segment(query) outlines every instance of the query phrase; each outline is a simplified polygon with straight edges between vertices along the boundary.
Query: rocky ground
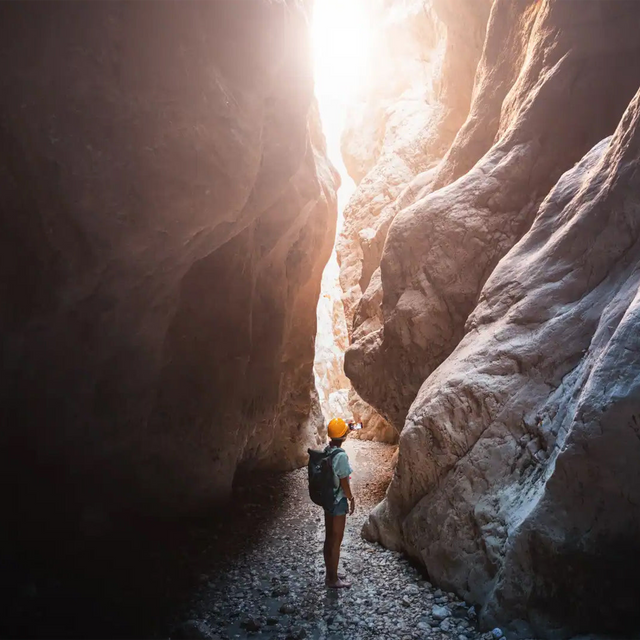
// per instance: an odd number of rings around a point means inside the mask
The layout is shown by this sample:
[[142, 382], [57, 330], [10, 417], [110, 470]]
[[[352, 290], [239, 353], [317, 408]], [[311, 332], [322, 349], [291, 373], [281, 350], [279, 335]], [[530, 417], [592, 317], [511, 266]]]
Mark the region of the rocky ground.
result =
[[[322, 513], [308, 498], [306, 470], [302, 469], [264, 483], [238, 487], [246, 514], [252, 513], [263, 527], [257, 537], [251, 531], [228, 527], [216, 541], [219, 550], [227, 548], [229, 552], [200, 577], [201, 585], [181, 623], [173, 630], [171, 638], [200, 637], [243, 640], [263, 636], [285, 640], [308, 638], [347, 639], [357, 638], [440, 639], [471, 640], [502, 637], [500, 630], [482, 634], [476, 628], [474, 610], [451, 594], [444, 593], [430, 584], [415, 566], [400, 555], [363, 540], [359, 533], [368, 511], [382, 499], [391, 475], [395, 446], [349, 439], [346, 446], [352, 462], [354, 491], [357, 498], [357, 512], [348, 519], [341, 563], [344, 571], [353, 582], [351, 590], [330, 591], [323, 586], [324, 571], [321, 551], [324, 531]], [[264, 519], [271, 506], [274, 510], [268, 523]], [[258, 488], [261, 495], [246, 499]]]
[[[203, 638], [211, 640], [294, 640], [301, 639], [364, 640], [368, 638], [402, 640], [497, 640], [501, 631], [479, 633], [473, 608], [432, 586], [423, 574], [403, 557], [360, 538], [360, 529], [370, 509], [382, 499], [391, 476], [396, 447], [368, 441], [350, 440], [346, 444], [354, 470], [353, 483], [358, 502], [356, 514], [348, 519], [341, 566], [353, 582], [351, 590], [336, 592], [324, 588], [321, 550], [323, 537], [322, 513], [308, 498], [305, 468], [286, 474], [259, 474], [253, 471], [237, 481], [232, 503], [204, 520], [189, 522], [148, 523], [129, 535], [77, 540], [34, 554], [31, 548], [21, 557], [14, 551], [0, 555], [0, 594], [5, 615], [0, 616], [0, 638]], [[587, 637], [573, 640], [605, 640]]]

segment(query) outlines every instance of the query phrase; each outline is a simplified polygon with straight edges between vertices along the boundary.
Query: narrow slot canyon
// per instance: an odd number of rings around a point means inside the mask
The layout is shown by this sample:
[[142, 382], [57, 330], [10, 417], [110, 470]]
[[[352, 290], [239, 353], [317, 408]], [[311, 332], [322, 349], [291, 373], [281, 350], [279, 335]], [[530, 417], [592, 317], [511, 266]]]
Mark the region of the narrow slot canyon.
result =
[[[0, 135], [2, 403], [2, 518], [0, 638], [197, 638], [209, 640], [640, 640], [640, 31], [640, 1], [620, 0], [26, 0], [0, 3]], [[361, 424], [345, 441], [356, 508], [347, 518], [339, 568], [353, 584], [342, 590], [325, 586], [323, 509], [309, 499], [308, 449], [324, 449], [334, 417]]]

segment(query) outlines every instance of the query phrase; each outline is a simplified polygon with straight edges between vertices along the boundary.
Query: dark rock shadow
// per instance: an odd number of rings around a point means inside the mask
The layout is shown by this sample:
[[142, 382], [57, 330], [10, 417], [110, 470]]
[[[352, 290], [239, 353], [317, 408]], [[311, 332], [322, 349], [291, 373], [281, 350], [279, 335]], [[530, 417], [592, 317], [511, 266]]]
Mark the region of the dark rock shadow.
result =
[[209, 516], [180, 521], [138, 520], [132, 518], [107, 536], [82, 537], [7, 545], [0, 552], [0, 597], [3, 613], [0, 617], [0, 637], [12, 638], [168, 638], [172, 627], [187, 615], [186, 607], [200, 588], [234, 562], [238, 555], [247, 552], [260, 541], [261, 533], [279, 514], [287, 496], [286, 474], [254, 473], [236, 479], [232, 499], [226, 504], [213, 508]]

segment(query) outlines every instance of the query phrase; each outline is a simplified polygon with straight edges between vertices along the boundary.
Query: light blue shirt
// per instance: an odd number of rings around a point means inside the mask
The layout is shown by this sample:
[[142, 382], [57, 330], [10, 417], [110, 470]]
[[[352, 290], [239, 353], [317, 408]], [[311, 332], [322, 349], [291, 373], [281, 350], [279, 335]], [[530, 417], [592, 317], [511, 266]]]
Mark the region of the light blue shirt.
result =
[[340, 479], [350, 476], [353, 471], [350, 465], [347, 453], [341, 448], [333, 448], [328, 445], [325, 451], [338, 449], [339, 453], [334, 456], [332, 460], [332, 464], [335, 475], [334, 488], [336, 491], [334, 501], [337, 504], [341, 499], [346, 498], [346, 496], [340, 484]]

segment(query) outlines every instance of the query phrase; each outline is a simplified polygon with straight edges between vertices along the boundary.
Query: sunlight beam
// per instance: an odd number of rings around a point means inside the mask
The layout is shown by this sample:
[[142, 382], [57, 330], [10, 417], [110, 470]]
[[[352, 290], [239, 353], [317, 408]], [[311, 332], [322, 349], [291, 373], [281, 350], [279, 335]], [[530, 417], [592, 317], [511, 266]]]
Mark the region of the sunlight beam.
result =
[[330, 159], [341, 175], [343, 185], [339, 192], [339, 208], [340, 222], [342, 210], [355, 187], [348, 175], [341, 158], [340, 139], [346, 120], [347, 109], [357, 98], [358, 91], [367, 77], [371, 40], [370, 16], [366, 0], [315, 0], [312, 31], [315, 79], [315, 89]]

